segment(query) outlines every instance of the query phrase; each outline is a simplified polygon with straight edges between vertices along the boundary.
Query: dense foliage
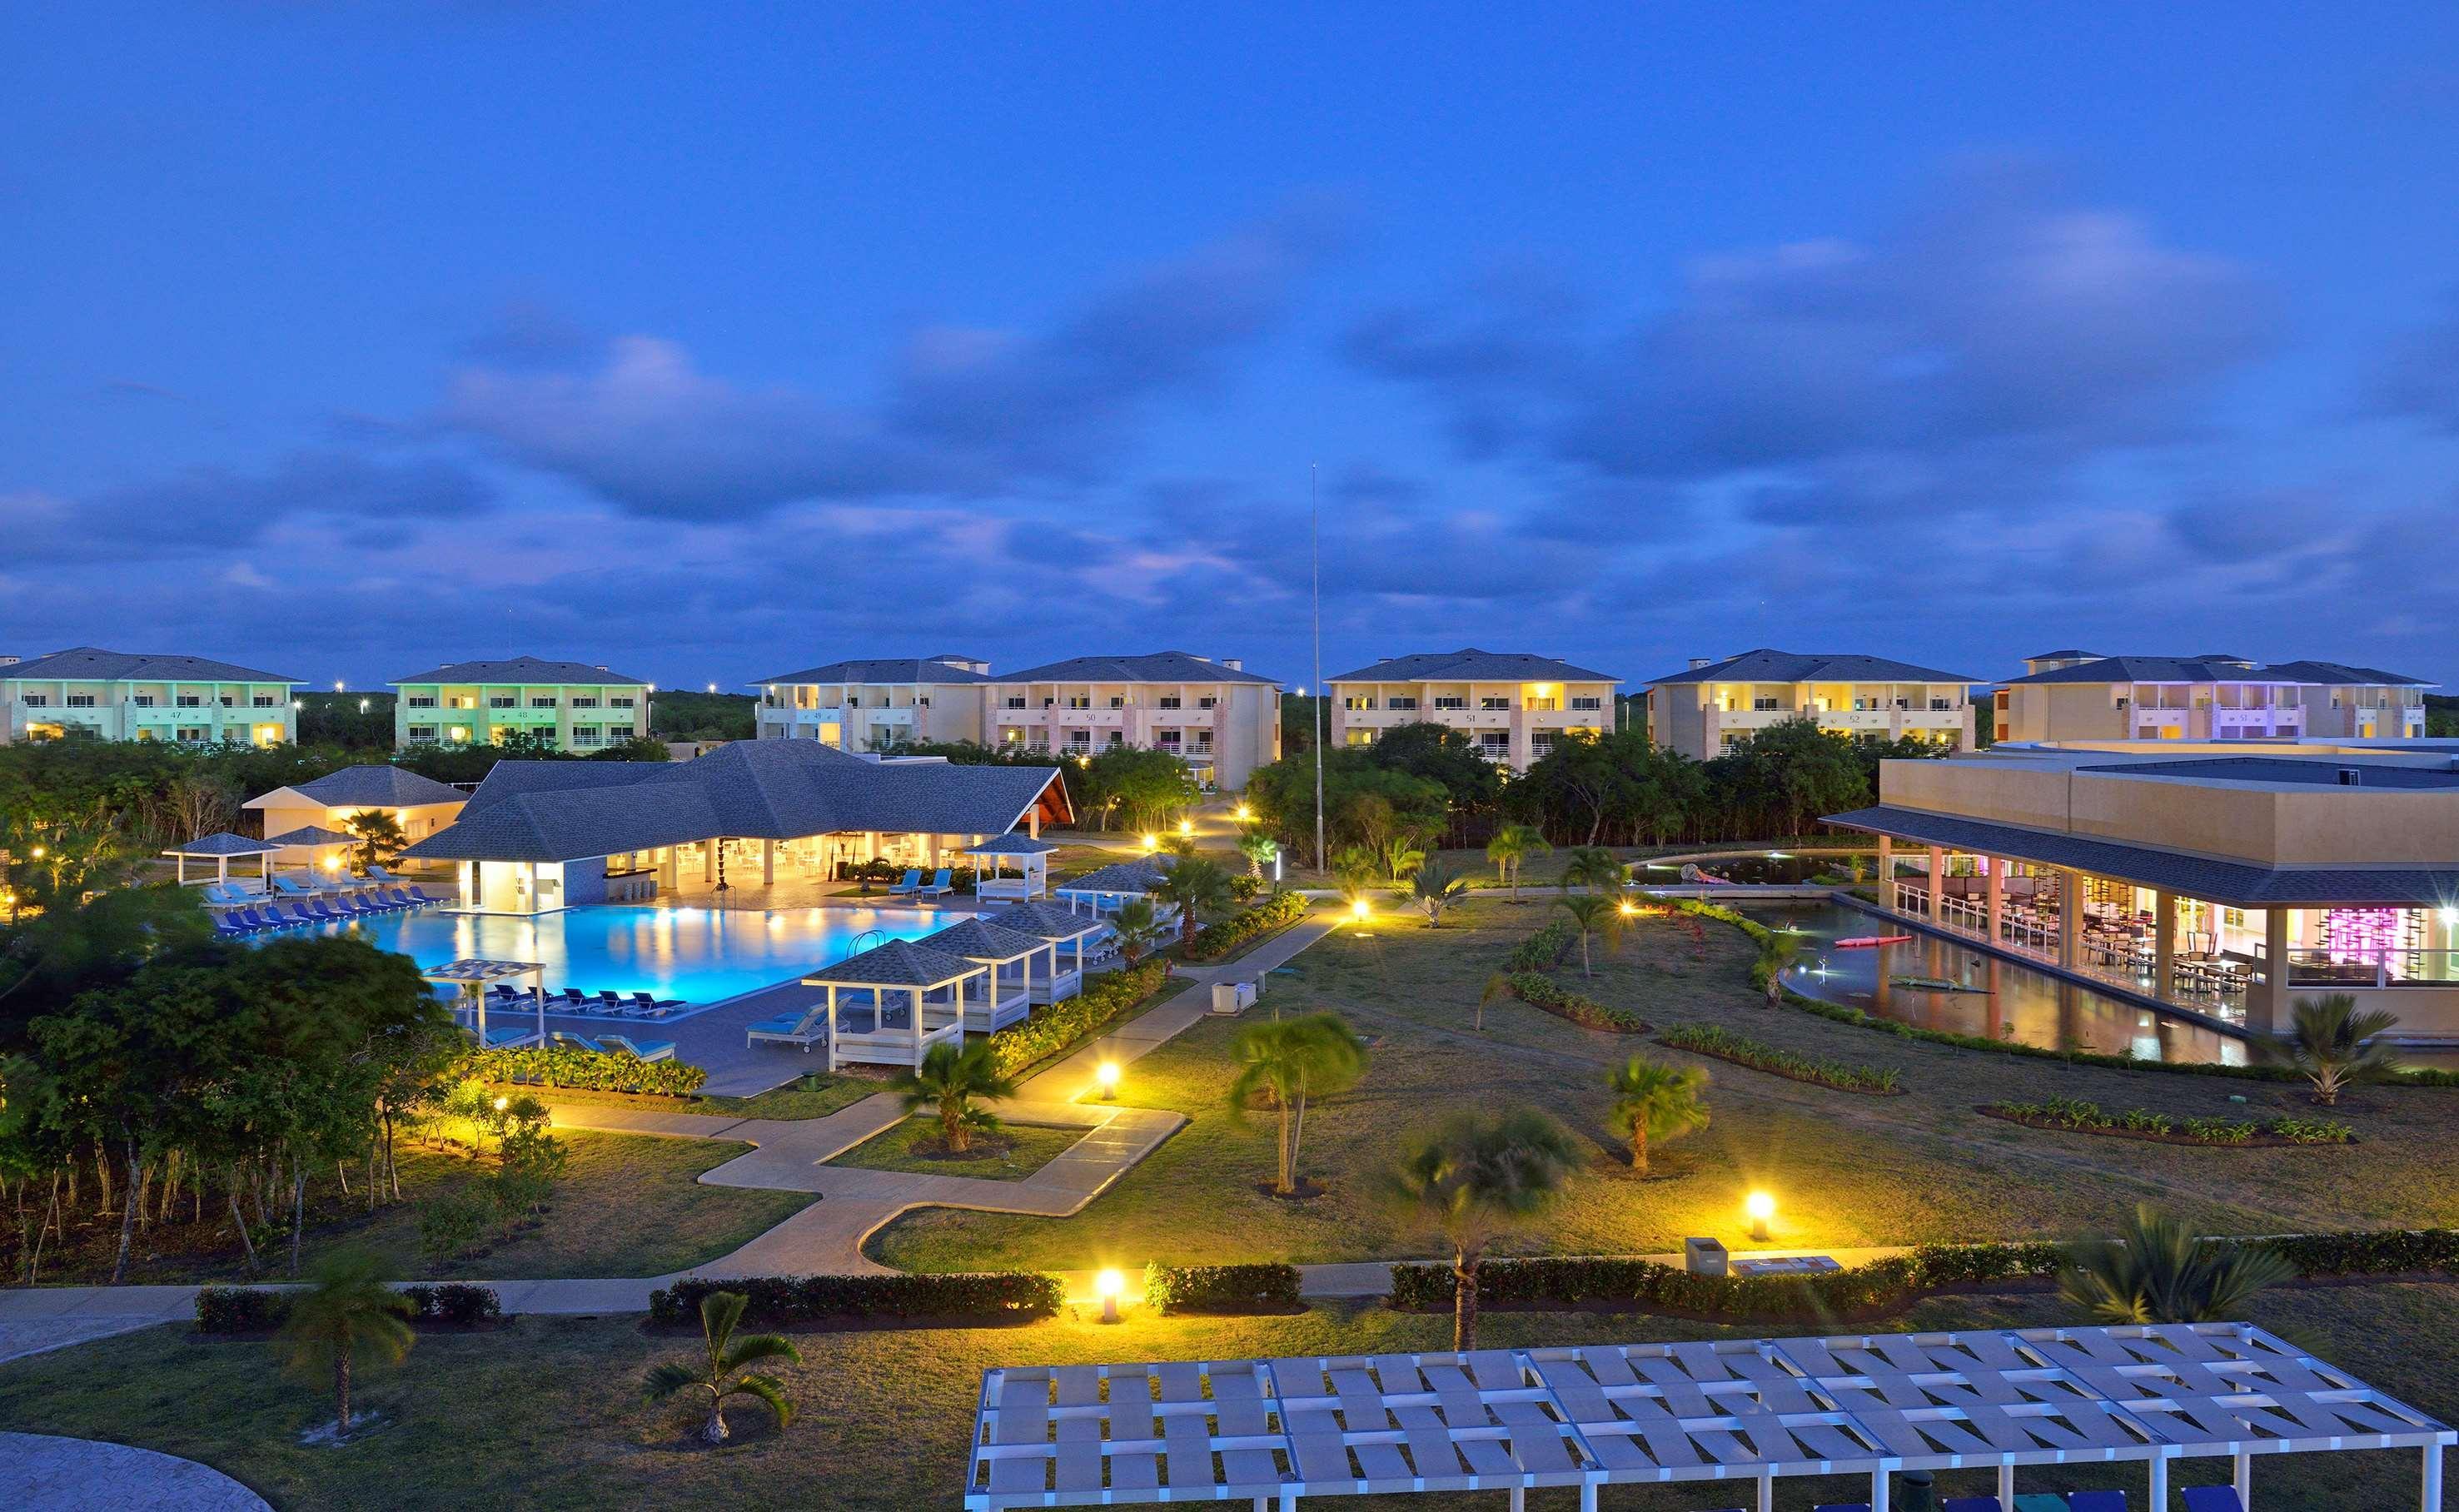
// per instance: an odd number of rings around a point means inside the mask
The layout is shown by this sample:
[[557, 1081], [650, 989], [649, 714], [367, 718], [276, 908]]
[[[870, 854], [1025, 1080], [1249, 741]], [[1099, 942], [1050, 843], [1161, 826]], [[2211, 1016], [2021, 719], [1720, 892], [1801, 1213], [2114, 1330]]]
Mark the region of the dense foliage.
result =
[[[211, 1287], [200, 1288], [195, 1299], [197, 1332], [203, 1334], [242, 1334], [268, 1332], [281, 1326], [289, 1314], [293, 1292], [267, 1289]], [[502, 1316], [500, 1298], [492, 1287], [466, 1283], [412, 1284], [399, 1288], [397, 1292], [409, 1305], [410, 1322], [466, 1328], [497, 1320]]]
[[2349, 1126], [2330, 1120], [2285, 1117], [2265, 1121], [2238, 1120], [2213, 1116], [2177, 1116], [2138, 1108], [2112, 1113], [2089, 1101], [2053, 1096], [2041, 1102], [1999, 1102], [1981, 1110], [2007, 1121], [2063, 1130], [2144, 1138], [2178, 1143], [2228, 1145], [2260, 1143], [2314, 1144], [2346, 1144], [2354, 1137]]
[[997, 1031], [989, 1040], [998, 1069], [1011, 1076], [1084, 1037], [1161, 988], [1168, 970], [1164, 962], [1153, 961], [1113, 972], [1086, 976], [1082, 992], [1061, 1002], [1035, 1007], [1026, 1020]]
[[1183, 950], [1187, 960], [1203, 962], [1218, 960], [1264, 934], [1295, 922], [1304, 916], [1309, 903], [1303, 894], [1295, 892], [1277, 892], [1234, 915], [1199, 929]]
[[575, 1046], [551, 1045], [473, 1051], [467, 1060], [466, 1074], [484, 1082], [681, 1097], [697, 1093], [706, 1081], [705, 1068], [674, 1060], [646, 1061], [633, 1056], [591, 1051]]
[[1871, 1095], [1894, 1095], [1902, 1092], [1900, 1070], [1892, 1067], [1879, 1067], [1824, 1057], [1810, 1057], [1761, 1041], [1720, 1025], [1697, 1024], [1674, 1025], [1659, 1037], [1662, 1043], [1798, 1081]]
[[1636, 1014], [1565, 987], [1537, 970], [1507, 973], [1504, 981], [1513, 998], [1585, 1027], [1617, 1033], [1648, 1033], [1650, 1026]]
[[1144, 1294], [1145, 1305], [1164, 1314], [1295, 1312], [1303, 1310], [1299, 1273], [1294, 1266], [1278, 1262], [1205, 1266], [1168, 1266], [1157, 1261], [1148, 1263], [1145, 1272]]
[[756, 699], [747, 695], [660, 689], [651, 699], [650, 732], [664, 741], [725, 741], [753, 739], [755, 735]]
[[1042, 1273], [1011, 1271], [940, 1274], [910, 1273], [683, 1279], [650, 1293], [649, 1321], [654, 1327], [698, 1326], [702, 1297], [721, 1290], [746, 1296], [746, 1320], [771, 1328], [834, 1321], [875, 1319], [1031, 1319], [1055, 1315], [1064, 1302], [1064, 1290], [1058, 1278]]
[[956, 764], [1061, 767], [1079, 829], [1153, 831], [1167, 828], [1202, 795], [1192, 768], [1177, 754], [1165, 750], [1121, 746], [1080, 757], [970, 742], [906, 743], [888, 748], [897, 755], [935, 756]]

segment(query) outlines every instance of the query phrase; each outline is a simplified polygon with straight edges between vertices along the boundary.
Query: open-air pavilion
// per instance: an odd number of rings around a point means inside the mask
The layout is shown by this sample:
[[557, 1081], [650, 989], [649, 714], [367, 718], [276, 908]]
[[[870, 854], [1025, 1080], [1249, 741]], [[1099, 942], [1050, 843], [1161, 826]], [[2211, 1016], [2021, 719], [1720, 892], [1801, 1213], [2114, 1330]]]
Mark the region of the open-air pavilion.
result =
[[284, 848], [278, 859], [280, 864], [301, 866], [315, 873], [337, 874], [346, 863], [346, 854], [348, 849], [360, 843], [356, 836], [319, 825], [310, 825], [268, 838], [266, 843]]
[[[462, 958], [424, 970], [421, 978], [431, 983], [455, 986], [461, 990], [466, 1006], [455, 1010], [456, 1018], [467, 1015], [466, 1025], [484, 1048], [501, 1048], [548, 1042], [542, 963], [472, 958]], [[487, 1022], [488, 998], [497, 985], [518, 985], [526, 979], [536, 1016], [535, 1029], [524, 1029], [515, 1024], [490, 1027]]]
[[1053, 972], [1040, 983], [1029, 984], [1028, 997], [1033, 1003], [1055, 1002], [1077, 995], [1082, 990], [1088, 942], [1097, 942], [1112, 933], [1110, 926], [1099, 919], [1051, 903], [1036, 901], [1019, 904], [979, 916], [983, 923], [1019, 934], [1040, 937], [1053, 945]]
[[[1020, 831], [1008, 832], [973, 845], [962, 851], [961, 857], [976, 864], [976, 896], [984, 902], [1033, 900], [1046, 893], [1049, 855], [1059, 848], [1053, 843]], [[1018, 869], [1013, 877], [1006, 872], [1010, 862]]]
[[1029, 1017], [1039, 959], [1042, 989], [1048, 990], [1056, 977], [1058, 948], [1054, 942], [1038, 935], [1018, 933], [974, 917], [924, 937], [918, 943], [927, 949], [960, 957], [985, 968], [978, 992], [968, 991], [963, 999], [964, 1026], [970, 1032], [991, 1033]]
[[1054, 888], [1053, 894], [1066, 903], [1070, 909], [1100, 916], [1115, 914], [1128, 902], [1148, 898], [1164, 880], [1175, 857], [1156, 853], [1129, 861], [1106, 865]]
[[2406, 1448], [2421, 1451], [2421, 1508], [2441, 1508], [2443, 1450], [2459, 1433], [2299, 1348], [2249, 1324], [2213, 1323], [1484, 1350], [1471, 1353], [991, 1369], [983, 1376], [963, 1504], [972, 1512], [1016, 1507], [1236, 1501], [1290, 1512], [1303, 1497], [1505, 1490], [1516, 1510], [1531, 1487], [1577, 1487], [1583, 1512], [1594, 1512], [1602, 1485], [1713, 1481], [1728, 1486], [1704, 1504], [1729, 1504], [1745, 1485], [1760, 1512], [1773, 1512], [1776, 1480], [1797, 1476], [1868, 1476], [1872, 1512], [1885, 1512], [1898, 1471], [1994, 1468], [2000, 1507], [2013, 1507], [2019, 1468], [2040, 1465], [2135, 1465], [2154, 1508], [2167, 1508], [2171, 1467], [2182, 1459], [2228, 1459], [2239, 1502], [2253, 1509], [2258, 1456]]
[[802, 984], [825, 990], [814, 1027], [824, 1025], [828, 1070], [848, 1062], [920, 1067], [928, 1046], [944, 1041], [962, 1043], [968, 985], [988, 969], [967, 958], [909, 941], [896, 940], [854, 956], [802, 978]]
[[225, 831], [199, 837], [160, 852], [175, 859], [175, 876], [179, 885], [186, 886], [186, 866], [190, 859], [214, 863], [216, 883], [226, 886], [230, 880], [230, 864], [237, 859], [257, 858], [262, 891], [270, 891], [271, 858], [283, 849], [279, 843], [256, 840]]

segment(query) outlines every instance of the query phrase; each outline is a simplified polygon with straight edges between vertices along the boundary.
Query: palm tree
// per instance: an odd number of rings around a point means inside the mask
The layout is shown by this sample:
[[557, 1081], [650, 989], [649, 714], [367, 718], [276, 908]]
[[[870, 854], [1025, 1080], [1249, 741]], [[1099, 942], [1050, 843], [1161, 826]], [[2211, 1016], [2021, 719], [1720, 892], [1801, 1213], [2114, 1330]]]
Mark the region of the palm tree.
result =
[[2285, 1044], [2259, 1039], [2255, 1041], [2259, 1057], [2292, 1064], [2313, 1083], [2312, 1102], [2334, 1106], [2342, 1090], [2349, 1084], [2395, 1074], [2401, 1066], [2396, 1050], [2379, 1039], [2398, 1024], [2397, 1017], [2385, 1009], [2359, 1011], [2354, 997], [2342, 993], [2295, 1002], [2291, 1037]]
[[1482, 1018], [1484, 1007], [1494, 1000], [1515, 998], [1517, 994], [1512, 984], [1511, 974], [1500, 971], [1489, 974], [1481, 991], [1477, 1006], [1474, 1027], [1476, 1031], [1482, 1033]]
[[1264, 881], [1264, 867], [1276, 860], [1281, 852], [1278, 841], [1263, 830], [1248, 830], [1241, 835], [1236, 846], [1249, 864], [1251, 877], [1258, 883]]
[[1375, 884], [1381, 873], [1381, 863], [1376, 850], [1360, 846], [1347, 846], [1334, 852], [1331, 858], [1331, 871], [1345, 899], [1354, 902]]
[[1131, 967], [1158, 946], [1166, 934], [1157, 918], [1153, 904], [1146, 899], [1137, 898], [1124, 904], [1110, 921], [1111, 931], [1123, 956]]
[[1471, 1112], [1456, 1115], [1433, 1131], [1413, 1141], [1382, 1181], [1383, 1199], [1406, 1224], [1438, 1234], [1451, 1252], [1455, 1282], [1455, 1351], [1467, 1352], [1476, 1346], [1478, 1267], [1490, 1245], [1555, 1202], [1581, 1157], [1577, 1143], [1557, 1122], [1540, 1111], [1523, 1108], [1497, 1116]]
[[1448, 907], [1462, 900], [1470, 889], [1466, 878], [1457, 875], [1441, 861], [1437, 860], [1416, 871], [1410, 878], [1410, 900], [1426, 914], [1430, 927], [1440, 927], [1441, 915]]
[[415, 1337], [405, 1319], [413, 1312], [410, 1302], [388, 1285], [380, 1259], [367, 1250], [350, 1249], [330, 1254], [314, 1268], [312, 1287], [294, 1297], [279, 1336], [289, 1364], [298, 1370], [331, 1370], [336, 1404], [335, 1438], [347, 1439], [351, 1424], [350, 1389], [355, 1354], [363, 1347], [387, 1364], [398, 1363], [411, 1348]]
[[1644, 1174], [1649, 1168], [1649, 1147], [1651, 1141], [1669, 1141], [1708, 1125], [1711, 1114], [1701, 1095], [1709, 1080], [1706, 1071], [1697, 1067], [1678, 1067], [1633, 1055], [1624, 1065], [1608, 1074], [1608, 1087], [1611, 1097], [1608, 1118], [1610, 1125], [1629, 1134], [1632, 1171]]
[[1267, 1096], [1278, 1112], [1278, 1144], [1274, 1191], [1282, 1196], [1294, 1193], [1306, 1106], [1310, 1098], [1335, 1095], [1356, 1084], [1363, 1075], [1367, 1058], [1356, 1033], [1335, 1013], [1320, 1013], [1243, 1027], [1231, 1040], [1230, 1054], [1241, 1068], [1227, 1096], [1233, 1115], [1242, 1113]]
[[375, 865], [388, 865], [409, 842], [395, 815], [381, 809], [367, 809], [352, 814], [346, 822], [346, 829], [360, 841], [350, 853], [359, 871], [364, 873]]
[[969, 1149], [973, 1133], [996, 1130], [998, 1122], [988, 1111], [975, 1105], [976, 1100], [1013, 1097], [1017, 1082], [1000, 1068], [990, 1039], [985, 1036], [961, 1046], [944, 1040], [928, 1048], [917, 1070], [898, 1074], [890, 1088], [900, 1096], [907, 1114], [935, 1109], [946, 1150], [959, 1153]]
[[1391, 836], [1380, 846], [1380, 863], [1394, 881], [1405, 880], [1427, 863], [1427, 853], [1420, 843], [1422, 836], [1409, 830], [1401, 830]]
[[1579, 847], [1571, 852], [1562, 882], [1565, 889], [1585, 888], [1593, 892], [1619, 892], [1628, 877], [1625, 865], [1608, 850], [1601, 847]]
[[1567, 894], [1558, 899], [1558, 906], [1571, 915], [1579, 931], [1584, 976], [1593, 976], [1589, 943], [1592, 935], [1603, 937], [1609, 946], [1619, 935], [1624, 920], [1621, 901], [1613, 896], [1594, 892]]
[[1202, 914], [1225, 912], [1235, 905], [1230, 873], [1217, 862], [1204, 857], [1182, 859], [1152, 887], [1154, 895], [1178, 907], [1181, 945], [1190, 943]]
[[1498, 867], [1499, 880], [1510, 887], [1512, 902], [1519, 902], [1519, 887], [1522, 865], [1529, 856], [1548, 853], [1551, 848], [1538, 829], [1523, 824], [1510, 824], [1503, 827], [1488, 842], [1485, 851], [1488, 860]]
[[776, 1334], [734, 1335], [748, 1299], [741, 1292], [714, 1292], [702, 1297], [700, 1308], [706, 1348], [706, 1365], [671, 1361], [653, 1367], [643, 1378], [643, 1399], [654, 1404], [687, 1389], [708, 1394], [708, 1415], [699, 1437], [709, 1445], [724, 1443], [730, 1436], [724, 1415], [725, 1402], [739, 1396], [756, 1398], [770, 1408], [781, 1430], [790, 1425], [796, 1409], [776, 1376], [745, 1372], [745, 1367], [774, 1358], [800, 1364], [800, 1353], [791, 1341]]
[[2225, 1320], [2234, 1316], [2257, 1290], [2294, 1278], [2295, 1266], [2267, 1245], [2201, 1241], [2185, 1223], [2146, 1205], [2139, 1206], [2128, 1229], [2110, 1242], [2078, 1250], [2058, 1280], [2062, 1296], [2101, 1322], [2114, 1324], [2184, 1323]]

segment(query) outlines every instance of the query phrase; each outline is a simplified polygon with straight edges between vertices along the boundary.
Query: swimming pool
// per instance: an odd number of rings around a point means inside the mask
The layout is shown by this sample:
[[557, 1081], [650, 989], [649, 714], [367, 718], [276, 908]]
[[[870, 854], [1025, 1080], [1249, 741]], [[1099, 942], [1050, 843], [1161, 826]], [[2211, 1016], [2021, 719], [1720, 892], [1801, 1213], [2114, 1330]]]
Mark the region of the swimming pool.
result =
[[408, 955], [425, 967], [470, 957], [539, 962], [547, 988], [642, 992], [701, 1006], [798, 977], [844, 957], [856, 937], [876, 930], [890, 939], [913, 939], [935, 932], [962, 918], [944, 912], [836, 907], [763, 911], [599, 904], [531, 918], [454, 914], [427, 909], [325, 926], [325, 934], [355, 933], [382, 949]]

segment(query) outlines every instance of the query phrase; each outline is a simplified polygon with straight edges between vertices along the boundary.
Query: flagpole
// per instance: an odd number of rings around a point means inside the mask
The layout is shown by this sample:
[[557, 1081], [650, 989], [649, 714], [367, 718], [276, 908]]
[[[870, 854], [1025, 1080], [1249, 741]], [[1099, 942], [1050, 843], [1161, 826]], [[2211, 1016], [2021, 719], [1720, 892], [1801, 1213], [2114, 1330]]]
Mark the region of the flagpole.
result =
[[1326, 869], [1326, 830], [1324, 809], [1324, 709], [1327, 699], [1322, 681], [1320, 598], [1320, 536], [1317, 483], [1318, 464], [1310, 462], [1311, 549], [1313, 563], [1313, 599], [1314, 693], [1316, 700], [1312, 715], [1314, 751], [1314, 803], [1315, 862], [1318, 872]]

